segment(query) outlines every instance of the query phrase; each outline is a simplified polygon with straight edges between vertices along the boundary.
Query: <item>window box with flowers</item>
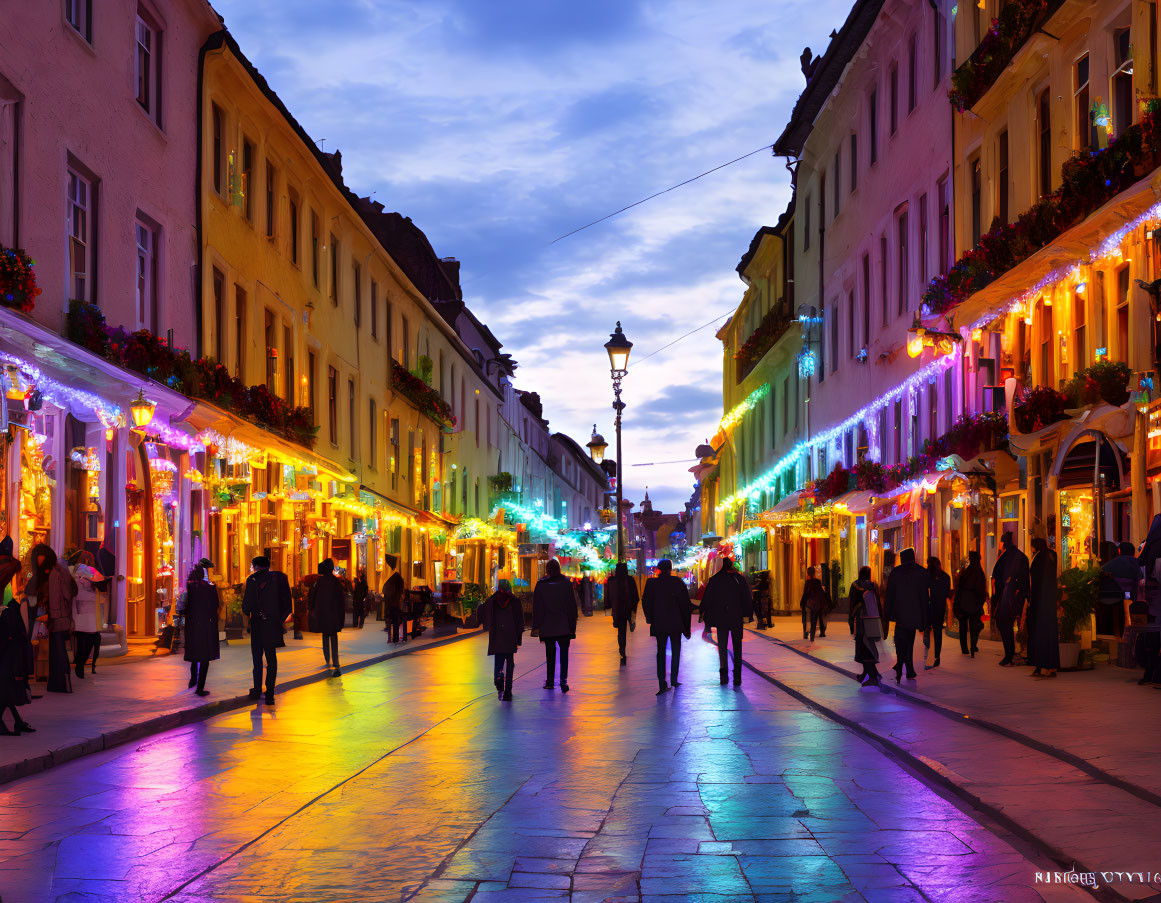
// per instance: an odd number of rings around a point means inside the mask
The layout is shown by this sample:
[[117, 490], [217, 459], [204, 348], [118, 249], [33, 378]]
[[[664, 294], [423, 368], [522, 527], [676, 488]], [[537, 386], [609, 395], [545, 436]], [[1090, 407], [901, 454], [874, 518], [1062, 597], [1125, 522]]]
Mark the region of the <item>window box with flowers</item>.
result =
[[42, 292], [36, 282], [34, 269], [35, 262], [22, 249], [12, 249], [0, 245], [0, 306], [16, 309], [24, 313], [31, 313], [35, 305], [35, 298]]
[[410, 401], [424, 414], [444, 429], [454, 428], [456, 421], [449, 404], [419, 376], [414, 375], [396, 361], [392, 361], [393, 388]]

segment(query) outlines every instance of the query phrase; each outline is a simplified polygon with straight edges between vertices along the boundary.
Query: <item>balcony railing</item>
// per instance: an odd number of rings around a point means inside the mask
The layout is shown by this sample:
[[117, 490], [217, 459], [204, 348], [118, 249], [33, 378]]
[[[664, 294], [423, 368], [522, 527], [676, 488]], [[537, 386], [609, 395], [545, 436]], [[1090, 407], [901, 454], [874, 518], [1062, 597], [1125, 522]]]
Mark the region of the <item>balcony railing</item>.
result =
[[783, 297], [766, 314], [753, 332], [735, 353], [736, 371], [736, 378], [739, 383], [750, 373], [761, 359], [785, 333], [793, 321], [790, 315], [790, 303]]

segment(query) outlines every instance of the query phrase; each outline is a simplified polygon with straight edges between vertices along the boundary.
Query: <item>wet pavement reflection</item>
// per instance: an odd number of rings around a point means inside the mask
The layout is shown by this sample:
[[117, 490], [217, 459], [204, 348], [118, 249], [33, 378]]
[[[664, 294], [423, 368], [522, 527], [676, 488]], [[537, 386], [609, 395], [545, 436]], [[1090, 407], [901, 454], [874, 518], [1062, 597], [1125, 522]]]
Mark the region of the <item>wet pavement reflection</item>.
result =
[[581, 623], [570, 666], [570, 694], [544, 690], [541, 644], [531, 639], [518, 655], [514, 702], [497, 701], [484, 637], [433, 648], [285, 693], [274, 707], [256, 706], [87, 758], [0, 788], [0, 896], [5, 901], [391, 901], [582, 900], [1016, 901], [1082, 899], [1075, 889], [1034, 887], [1035, 864], [862, 740], [747, 672], [742, 688], [718, 686], [716, 649], [695, 635], [682, 656], [682, 687], [657, 698], [653, 641], [640, 629], [632, 636], [628, 667], [618, 668], [615, 631], [599, 616]]

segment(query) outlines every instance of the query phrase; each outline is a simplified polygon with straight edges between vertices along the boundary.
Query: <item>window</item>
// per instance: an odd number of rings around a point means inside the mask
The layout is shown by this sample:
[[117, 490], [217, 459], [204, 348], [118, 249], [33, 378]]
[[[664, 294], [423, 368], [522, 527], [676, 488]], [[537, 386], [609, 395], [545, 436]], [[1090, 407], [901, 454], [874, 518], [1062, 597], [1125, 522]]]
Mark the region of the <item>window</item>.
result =
[[1112, 77], [1111, 93], [1113, 104], [1113, 124], [1116, 134], [1120, 135], [1132, 124], [1134, 112], [1133, 107], [1133, 69], [1132, 48], [1130, 42], [1130, 29], [1126, 27], [1115, 31], [1113, 37], [1113, 61], [1116, 67]]
[[831, 372], [837, 371], [839, 358], [839, 328], [840, 318], [837, 299], [832, 304], [829, 313], [831, 358]]
[[312, 276], [313, 284], [317, 290], [320, 286], [320, 272], [319, 241], [320, 231], [318, 214], [312, 210], [311, 215], [311, 260]]
[[247, 221], [252, 221], [252, 203], [251, 194], [253, 182], [253, 170], [254, 146], [248, 138], [243, 137], [241, 167], [242, 212]]
[[[399, 468], [399, 458], [401, 441], [400, 432], [400, 421], [396, 418], [392, 418], [390, 424], [390, 433], [389, 437], [390, 447], [390, 456], [389, 467], [391, 474], [391, 486], [393, 490], [397, 488], [397, 480]], [[454, 503], [454, 493], [451, 501]]]
[[887, 424], [887, 408], [885, 406], [878, 411], [877, 425], [878, 433], [877, 437], [879, 462], [885, 464], [889, 463], [887, 457], [887, 439], [888, 435]]
[[353, 291], [354, 315], [354, 324], [356, 329], [360, 328], [362, 315], [361, 308], [361, 265], [357, 262], [352, 262], [352, 269]]
[[403, 316], [401, 326], [401, 343], [402, 341], [400, 363], [406, 369], [410, 370], [410, 363], [409, 348], [410, 344], [409, 329], [409, 323], [407, 317]]
[[317, 365], [315, 353], [312, 351], [308, 351], [307, 389], [307, 404], [311, 412], [312, 423], [316, 422], [315, 412], [316, 408], [315, 385], [316, 387], [316, 371]]
[[377, 459], [377, 419], [376, 402], [372, 397], [369, 401], [369, 465], [372, 469], [376, 469]]
[[863, 303], [863, 327], [862, 338], [865, 345], [870, 345], [871, 298], [871, 271], [869, 254], [864, 254], [862, 260], [862, 281]]
[[898, 286], [897, 313], [902, 315], [907, 309], [909, 285], [908, 279], [909, 272], [908, 217], [908, 211], [902, 211], [897, 220], [898, 248]]
[[1073, 326], [1073, 371], [1078, 372], [1084, 368], [1088, 360], [1086, 341], [1086, 295], [1078, 291], [1074, 293], [1072, 300]]
[[218, 363], [225, 364], [227, 359], [226, 316], [224, 290], [224, 276], [215, 266], [212, 270], [212, 286], [215, 335], [215, 358]]
[[819, 215], [818, 213], [819, 222], [818, 227], [821, 235], [825, 230], [826, 220], [825, 211], [826, 177], [826, 173], [819, 173], [819, 188], [820, 192], [819, 203]]
[[908, 50], [908, 114], [914, 110], [917, 102], [917, 94], [918, 36], [916, 32], [910, 36]]
[[945, 419], [945, 430], [950, 432], [954, 422], [954, 409], [953, 378], [954, 372], [952, 368], [946, 368], [943, 375], [944, 381], [944, 392], [945, 406], [947, 413]]
[[869, 102], [869, 161], [872, 166], [877, 162], [877, 89], [871, 92]]
[[266, 236], [271, 239], [275, 238], [276, 215], [276, 167], [267, 159], [265, 170], [265, 176], [266, 200], [265, 204], [266, 224]]
[[358, 455], [357, 435], [356, 422], [356, 394], [355, 383], [353, 379], [348, 379], [348, 416], [349, 420], [348, 429], [348, 437], [350, 456], [355, 459]]
[[882, 325], [887, 327], [889, 320], [888, 277], [889, 260], [888, 255], [888, 240], [885, 232], [880, 238], [880, 290], [882, 309]]
[[[854, 358], [858, 349], [858, 345], [855, 324], [855, 295], [853, 290], [848, 292], [847, 318], [848, 334], [848, 344], [850, 357]], [[838, 350], [836, 346], [836, 360]]]
[[811, 222], [811, 202], [809, 194], [806, 199], [806, 203], [804, 208], [803, 225], [803, 251], [809, 250], [810, 244]]
[[19, 235], [20, 165], [19, 141], [23, 96], [7, 80], [0, 76], [0, 244], [12, 247], [20, 246]]
[[293, 407], [295, 403], [294, 393], [295, 389], [295, 376], [294, 335], [292, 325], [283, 325], [283, 349], [284, 361], [283, 372], [284, 396], [287, 403]]
[[272, 312], [266, 308], [264, 320], [264, 340], [266, 363], [265, 384], [271, 395], [277, 395], [277, 359], [278, 353], [276, 345], [277, 340], [276, 321]]
[[945, 26], [942, 10], [938, 10], [933, 18], [933, 88], [937, 89], [942, 78], [943, 64], [943, 37]]
[[919, 396], [914, 396], [910, 403], [910, 420], [908, 436], [908, 447], [910, 456], [917, 456], [920, 444], [920, 423], [919, 400]]
[[290, 192], [288, 206], [289, 247], [291, 261], [296, 267], [299, 263], [299, 201], [297, 196], [294, 192]]
[[857, 134], [851, 133], [849, 137], [849, 157], [850, 177], [850, 192], [854, 192], [857, 188], [857, 169], [858, 165], [857, 146]]
[[950, 210], [950, 197], [948, 191], [948, 180], [945, 175], [938, 182], [937, 191], [939, 210], [939, 244], [938, 251], [939, 255], [938, 266], [940, 273], [946, 273], [950, 268], [951, 263]]
[[139, 104], [156, 124], [161, 125], [161, 31], [139, 14], [136, 20], [136, 45], [135, 76], [136, 98]]
[[91, 29], [91, 0], [64, 0], [64, 12], [66, 21], [82, 38], [91, 43], [92, 38]]
[[938, 409], [939, 408], [937, 382], [933, 381], [928, 385], [928, 416], [927, 439], [934, 442], [938, 438], [940, 433]]
[[892, 463], [900, 463], [902, 460], [902, 435], [903, 429], [902, 404], [902, 400], [896, 400], [893, 407], [894, 419], [894, 428], [892, 438], [893, 457]]
[[212, 132], [212, 171], [213, 189], [220, 196], [224, 196], [225, 188], [223, 176], [224, 162], [224, 117], [221, 109], [215, 104], [211, 104]]
[[338, 242], [333, 233], [330, 236], [330, 295], [333, 306], [337, 307], [339, 303], [339, 247]]
[[372, 279], [370, 289], [370, 330], [373, 338], [377, 338], [378, 334], [378, 310], [379, 306], [378, 297], [378, 285], [376, 281]]
[[136, 248], [136, 277], [135, 284], [137, 328], [156, 332], [159, 327], [157, 313], [157, 232], [155, 226], [139, 217], [135, 224]]
[[1074, 106], [1075, 120], [1074, 124], [1077, 146], [1079, 151], [1089, 151], [1097, 148], [1098, 144], [1093, 112], [1090, 106], [1090, 61], [1087, 53], [1074, 63]]
[[239, 286], [235, 284], [234, 291], [235, 295], [234, 328], [235, 338], [234, 375], [244, 381], [246, 377], [245, 364], [247, 297], [245, 291]]
[[1038, 130], [1039, 135], [1037, 160], [1039, 195], [1044, 196], [1050, 194], [1052, 189], [1050, 91], [1046, 88], [1040, 94], [1037, 101], [1037, 108]]
[[1002, 225], [1007, 225], [1009, 221], [1009, 135], [1007, 129], [1000, 134], [998, 143], [997, 202], [997, 214]]
[[899, 79], [897, 65], [891, 67], [889, 78], [889, 118], [890, 134], [894, 135], [897, 129], [898, 121], [899, 91]]
[[330, 443], [337, 447], [338, 418], [337, 411], [337, 388], [338, 374], [334, 367], [328, 366], [328, 434]]
[[70, 278], [69, 283], [70, 299], [95, 303], [94, 279], [95, 247], [95, 211], [93, 182], [70, 167], [68, 173], [68, 221]]
[[1118, 290], [1116, 315], [1117, 345], [1112, 351], [1112, 360], [1118, 359], [1128, 362], [1129, 358], [1129, 305], [1130, 283], [1130, 267], [1126, 264], [1117, 271]]
[[973, 247], [977, 246], [982, 233], [982, 172], [980, 160], [978, 156], [969, 162], [970, 191], [971, 241]]
[[918, 230], [918, 265], [919, 285], [924, 286], [928, 281], [928, 264], [929, 248], [928, 225], [928, 200], [926, 194], [921, 194], [918, 203], [918, 213], [919, 217]]
[[833, 216], [837, 217], [840, 212], [841, 206], [841, 146], [835, 150], [834, 158], [833, 179]]

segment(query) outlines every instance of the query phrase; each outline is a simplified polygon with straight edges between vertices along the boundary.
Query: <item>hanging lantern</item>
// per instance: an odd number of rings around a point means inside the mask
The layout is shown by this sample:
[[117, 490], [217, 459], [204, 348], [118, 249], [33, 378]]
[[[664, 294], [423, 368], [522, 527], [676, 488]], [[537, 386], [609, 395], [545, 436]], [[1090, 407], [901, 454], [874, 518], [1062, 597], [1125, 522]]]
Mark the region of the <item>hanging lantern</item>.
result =
[[139, 389], [138, 395], [133, 401], [130, 406], [131, 416], [136, 429], [143, 429], [149, 425], [153, 418], [156, 407], [155, 403], [148, 400], [144, 397], [142, 390]]
[[910, 333], [907, 340], [907, 349], [908, 355], [912, 358], [918, 358], [922, 353], [924, 345], [923, 336], [917, 333]]

